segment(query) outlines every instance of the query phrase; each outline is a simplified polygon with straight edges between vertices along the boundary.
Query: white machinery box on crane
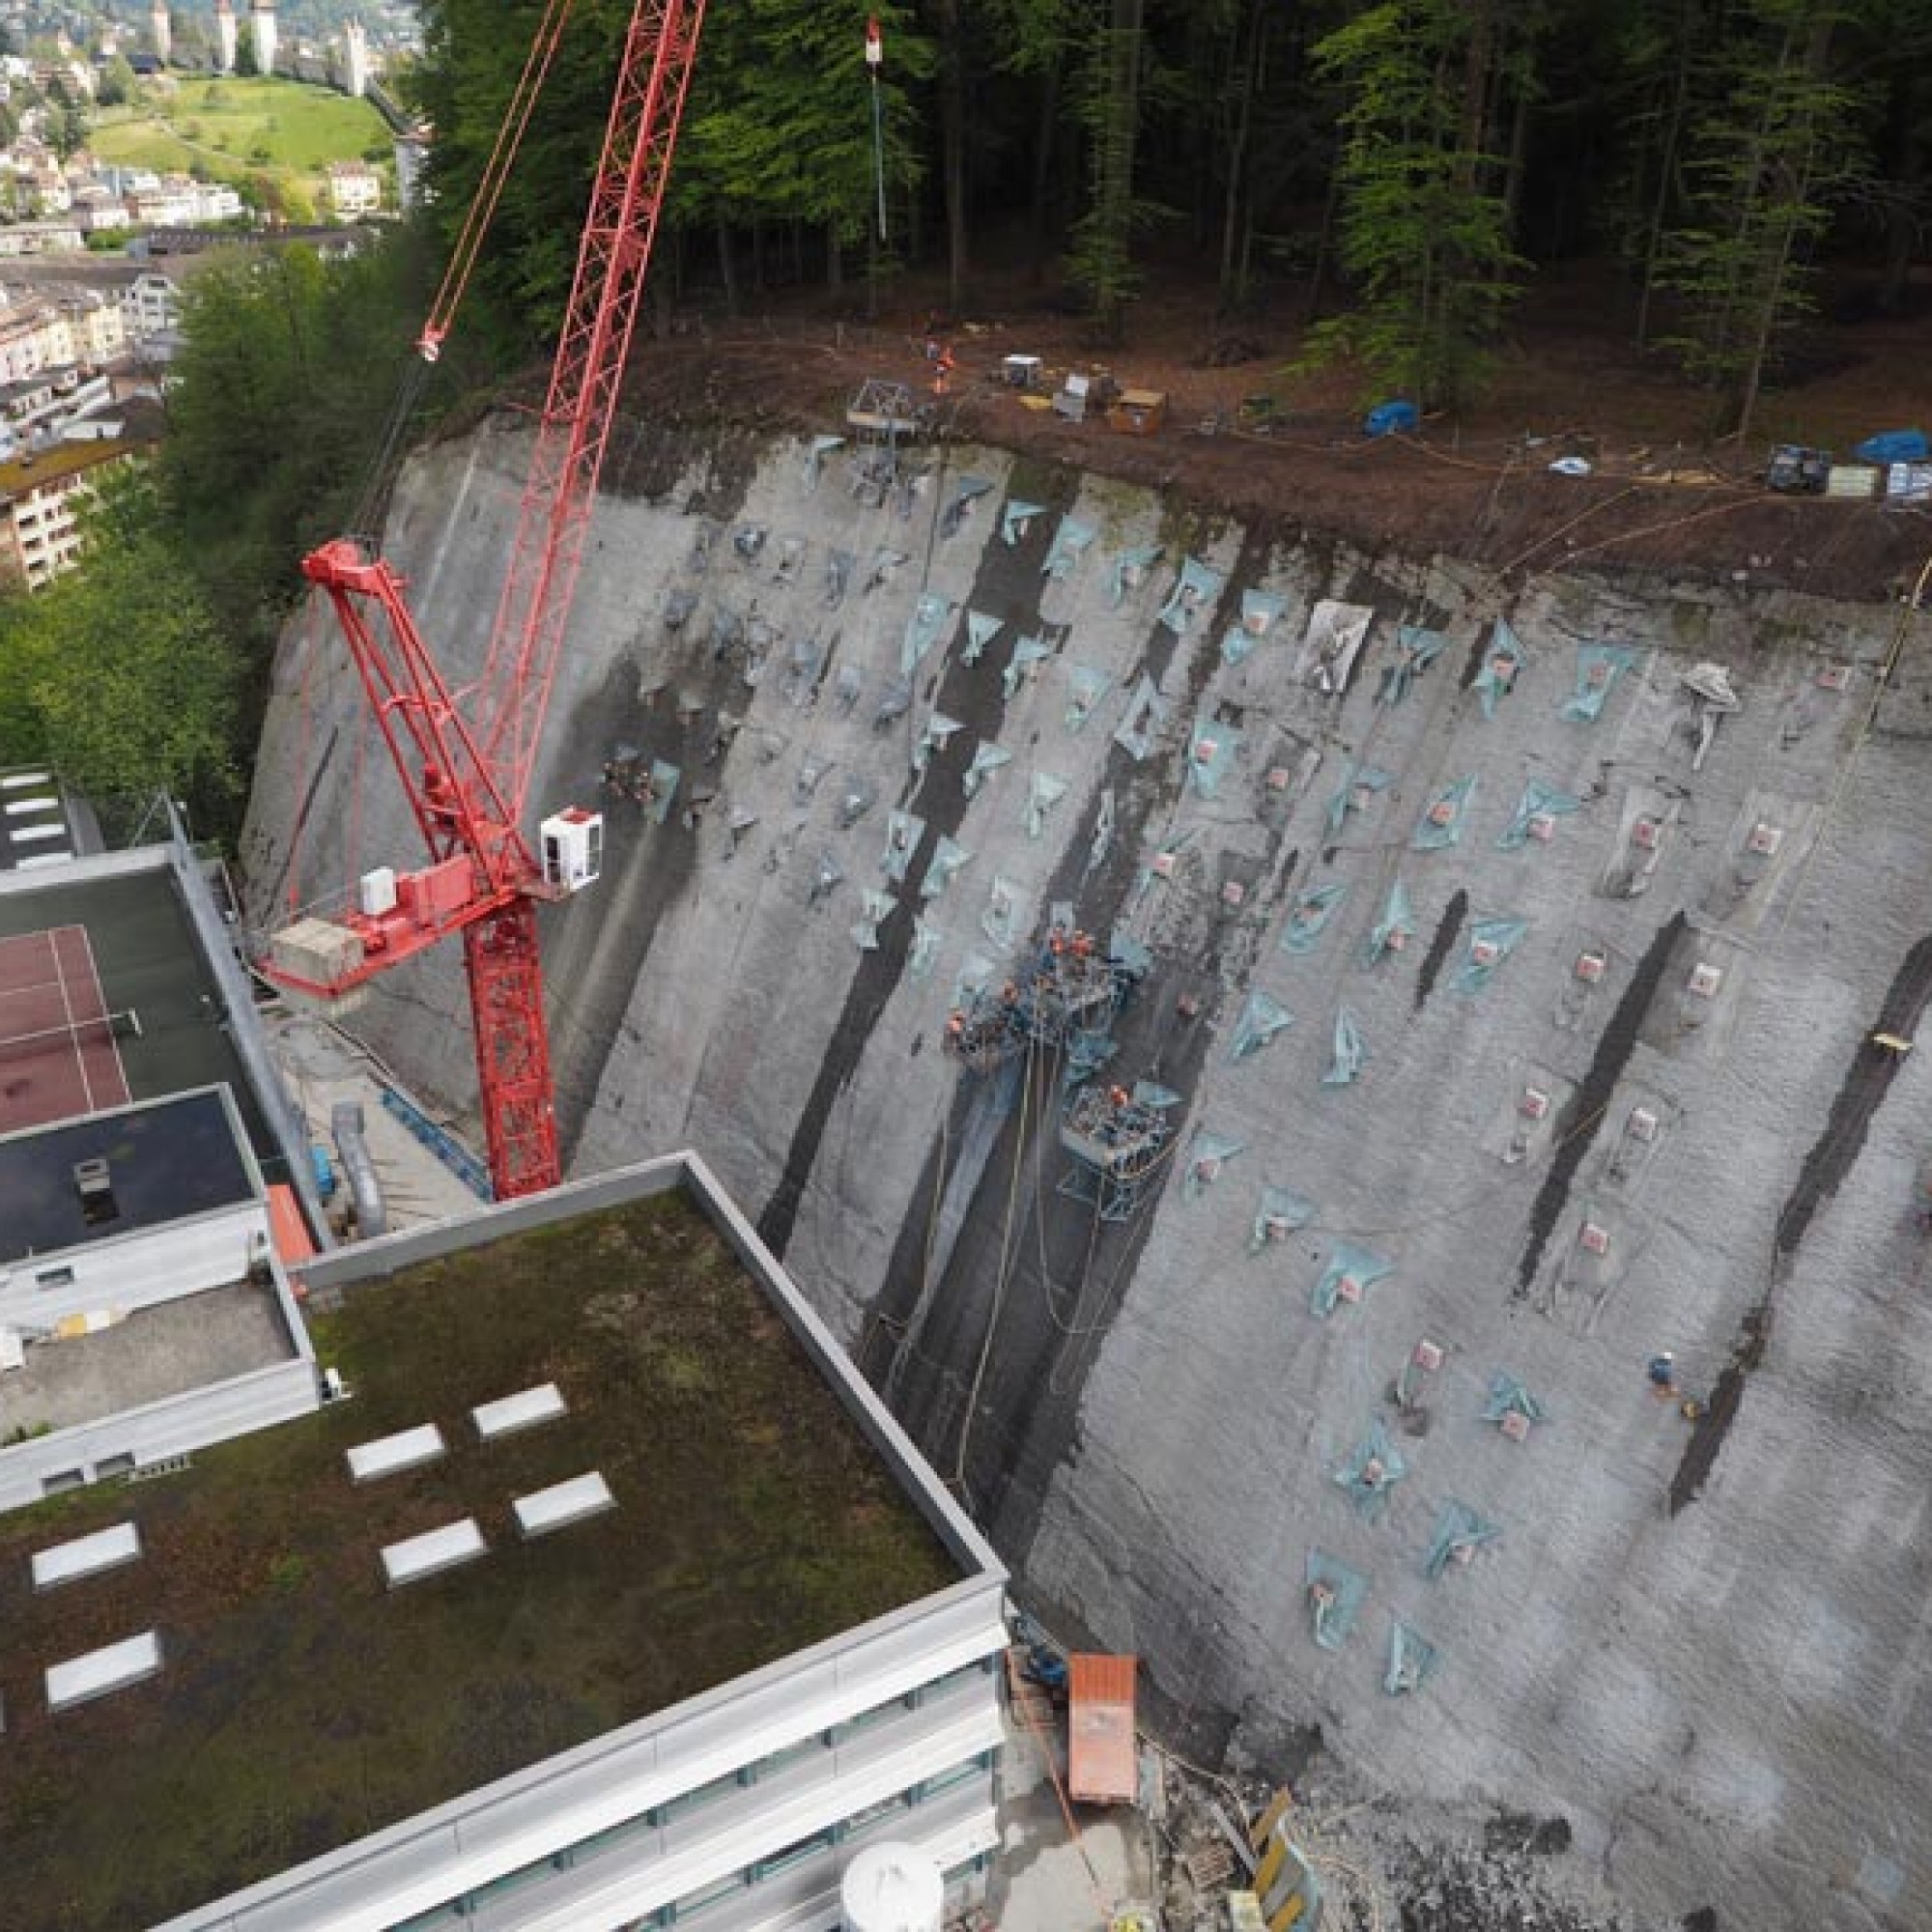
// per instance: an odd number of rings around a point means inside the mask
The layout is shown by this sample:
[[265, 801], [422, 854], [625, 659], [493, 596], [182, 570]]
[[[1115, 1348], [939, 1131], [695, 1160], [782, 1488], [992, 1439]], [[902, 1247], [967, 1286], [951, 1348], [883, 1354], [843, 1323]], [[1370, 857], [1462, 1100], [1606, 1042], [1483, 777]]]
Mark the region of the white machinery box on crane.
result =
[[601, 872], [604, 822], [602, 814], [574, 806], [542, 820], [540, 827], [542, 870], [546, 885], [572, 894], [594, 882]]

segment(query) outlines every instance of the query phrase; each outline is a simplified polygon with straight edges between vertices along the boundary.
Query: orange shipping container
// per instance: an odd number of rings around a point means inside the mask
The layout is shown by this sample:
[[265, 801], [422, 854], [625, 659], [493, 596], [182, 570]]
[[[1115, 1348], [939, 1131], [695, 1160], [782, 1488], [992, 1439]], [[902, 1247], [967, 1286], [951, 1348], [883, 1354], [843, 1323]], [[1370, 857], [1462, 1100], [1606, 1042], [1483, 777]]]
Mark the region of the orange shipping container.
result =
[[1068, 1791], [1076, 1801], [1100, 1804], [1134, 1803], [1138, 1795], [1135, 1716], [1137, 1658], [1076, 1653], [1068, 1658]]
[[286, 1269], [293, 1269], [314, 1257], [318, 1251], [293, 1188], [283, 1183], [270, 1183], [268, 1190], [269, 1218], [276, 1252]]

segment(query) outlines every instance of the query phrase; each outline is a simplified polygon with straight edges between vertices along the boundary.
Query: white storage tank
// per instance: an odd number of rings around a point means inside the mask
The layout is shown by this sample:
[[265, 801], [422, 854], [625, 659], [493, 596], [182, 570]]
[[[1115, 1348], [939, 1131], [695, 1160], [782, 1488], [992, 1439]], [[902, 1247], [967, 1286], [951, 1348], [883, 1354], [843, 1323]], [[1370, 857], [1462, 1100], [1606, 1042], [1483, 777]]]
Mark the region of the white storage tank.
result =
[[889, 1841], [863, 1849], [848, 1865], [841, 1887], [841, 1903], [845, 1932], [941, 1932], [945, 1892], [943, 1875], [930, 1858], [914, 1847]]

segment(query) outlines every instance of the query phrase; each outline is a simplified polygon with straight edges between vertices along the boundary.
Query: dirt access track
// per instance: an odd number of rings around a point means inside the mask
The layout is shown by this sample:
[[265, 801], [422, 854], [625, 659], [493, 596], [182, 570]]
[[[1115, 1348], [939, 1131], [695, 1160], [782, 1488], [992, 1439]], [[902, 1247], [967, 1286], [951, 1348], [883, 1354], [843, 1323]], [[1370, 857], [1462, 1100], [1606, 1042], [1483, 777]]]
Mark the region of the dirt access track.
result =
[[[1932, 515], [1880, 503], [1775, 497], [1759, 481], [1769, 440], [1802, 440], [1846, 452], [1866, 434], [1932, 417], [1922, 322], [1872, 323], [1831, 332], [1833, 372], [1766, 397], [1758, 410], [1766, 444], [1700, 449], [1693, 430], [1705, 400], [1603, 329], [1591, 292], [1572, 289], [1543, 299], [1521, 345], [1507, 348], [1481, 405], [1458, 421], [1427, 421], [1417, 436], [1363, 437], [1359, 375], [1290, 376], [1294, 331], [1217, 327], [1209, 305], [1170, 295], [1134, 310], [1127, 345], [1102, 359], [1086, 344], [1080, 321], [1025, 294], [953, 327], [906, 298], [867, 325], [800, 302], [747, 321], [682, 319], [669, 336], [639, 345], [626, 399], [632, 412], [698, 428], [708, 422], [810, 433], [843, 433], [846, 404], [867, 377], [903, 381], [931, 411], [936, 433], [1129, 481], [1284, 535], [1329, 535], [1374, 554], [1451, 554], [1516, 580], [1566, 566], [1878, 602], [1905, 594], [1932, 548]], [[1006, 355], [1039, 355], [1050, 389], [1066, 370], [1107, 367], [1122, 386], [1167, 391], [1167, 426], [1146, 439], [1032, 410], [1001, 379]], [[950, 343], [956, 364], [947, 395], [932, 395], [926, 341]], [[1265, 394], [1274, 407], [1267, 431], [1241, 427], [1243, 401]], [[1592, 462], [1585, 478], [1552, 473], [1548, 464], [1568, 454]]]

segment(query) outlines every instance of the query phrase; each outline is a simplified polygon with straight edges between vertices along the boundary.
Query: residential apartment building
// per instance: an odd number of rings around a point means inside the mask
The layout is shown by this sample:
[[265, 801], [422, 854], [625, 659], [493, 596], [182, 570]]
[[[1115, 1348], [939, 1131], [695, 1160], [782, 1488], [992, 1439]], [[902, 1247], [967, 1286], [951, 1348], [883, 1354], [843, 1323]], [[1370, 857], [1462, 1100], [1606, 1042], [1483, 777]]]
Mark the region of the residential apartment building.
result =
[[65, 321], [77, 362], [96, 366], [111, 361], [125, 353], [128, 345], [128, 321], [121, 302], [111, 294], [92, 289], [72, 289], [50, 296], [54, 305]]
[[339, 218], [350, 219], [378, 212], [383, 204], [382, 179], [376, 169], [362, 161], [331, 162], [327, 169], [327, 188], [331, 212]]
[[73, 367], [43, 373], [0, 385], [0, 435], [14, 443], [44, 426], [50, 434], [59, 434], [62, 423], [106, 407], [112, 400], [112, 382], [105, 372]]
[[133, 459], [138, 449], [123, 440], [106, 439], [61, 443], [0, 463], [0, 570], [32, 590], [39, 590], [71, 565], [79, 547], [78, 512], [107, 471]]
[[239, 191], [225, 184], [198, 182], [187, 176], [172, 174], [163, 177], [153, 185], [129, 190], [122, 201], [127, 223], [145, 228], [189, 228], [238, 218], [243, 211]]
[[175, 328], [180, 319], [180, 291], [169, 275], [153, 269], [142, 270], [121, 285], [118, 295], [126, 330], [132, 344], [139, 345]]
[[46, 369], [72, 364], [78, 360], [72, 316], [55, 301], [38, 297], [7, 301], [0, 309], [0, 383], [13, 383]]
[[79, 254], [85, 245], [79, 223], [71, 217], [22, 222], [0, 228], [0, 259], [44, 255]]

